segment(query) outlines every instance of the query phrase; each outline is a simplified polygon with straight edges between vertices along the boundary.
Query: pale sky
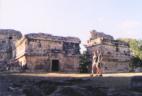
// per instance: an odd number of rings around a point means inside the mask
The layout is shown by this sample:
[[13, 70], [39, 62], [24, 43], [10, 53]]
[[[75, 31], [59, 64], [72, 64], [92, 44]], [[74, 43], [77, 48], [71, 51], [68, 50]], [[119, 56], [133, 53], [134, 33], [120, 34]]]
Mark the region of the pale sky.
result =
[[89, 39], [90, 36], [89, 31], [94, 29], [101, 32], [112, 35], [116, 38], [130, 37], [133, 38], [142, 39], [142, 0], [0, 0], [0, 28], [3, 29], [13, 29], [18, 30], [25, 34], [27, 33], [38, 32], [50, 33], [50, 34], [62, 36], [72, 36], [79, 37], [82, 41], [82, 43]]

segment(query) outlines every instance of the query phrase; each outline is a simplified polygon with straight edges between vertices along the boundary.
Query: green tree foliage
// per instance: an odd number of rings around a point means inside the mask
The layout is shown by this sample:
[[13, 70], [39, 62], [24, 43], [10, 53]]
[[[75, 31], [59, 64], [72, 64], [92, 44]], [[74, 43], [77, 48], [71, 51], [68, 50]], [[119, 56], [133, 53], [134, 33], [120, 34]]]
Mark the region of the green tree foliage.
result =
[[128, 43], [133, 56], [132, 60], [133, 62], [132, 63], [132, 67], [142, 67], [142, 40], [138, 40], [134, 39], [122, 38], [124, 39], [118, 39], [120, 40]]
[[87, 73], [88, 71], [88, 67], [90, 63], [89, 58], [87, 51], [85, 51], [81, 54], [80, 59], [80, 72], [83, 73]]

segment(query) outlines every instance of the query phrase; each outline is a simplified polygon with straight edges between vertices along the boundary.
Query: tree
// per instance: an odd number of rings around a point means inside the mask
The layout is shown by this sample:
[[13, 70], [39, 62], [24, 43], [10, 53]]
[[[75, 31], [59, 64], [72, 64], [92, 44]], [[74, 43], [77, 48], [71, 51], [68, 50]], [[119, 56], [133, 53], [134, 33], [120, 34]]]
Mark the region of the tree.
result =
[[81, 54], [80, 59], [80, 72], [83, 73], [88, 73], [88, 69], [90, 62], [88, 56], [89, 58], [87, 51], [85, 51]]
[[120, 40], [128, 43], [132, 54], [133, 55], [132, 62], [132, 67], [142, 67], [142, 40], [139, 40], [127, 38], [122, 38], [124, 39], [118, 39]]

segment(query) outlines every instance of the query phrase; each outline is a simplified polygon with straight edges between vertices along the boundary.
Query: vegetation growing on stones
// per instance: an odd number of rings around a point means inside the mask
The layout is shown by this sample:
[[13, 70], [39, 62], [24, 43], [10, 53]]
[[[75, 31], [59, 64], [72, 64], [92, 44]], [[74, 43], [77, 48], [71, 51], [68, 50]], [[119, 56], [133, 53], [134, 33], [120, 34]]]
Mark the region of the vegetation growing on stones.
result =
[[139, 40], [127, 38], [125, 38], [121, 39], [123, 38], [119, 39], [119, 40], [124, 41], [128, 43], [132, 54], [133, 56], [132, 60], [132, 64], [131, 67], [134, 68], [138, 67], [142, 67], [142, 40]]

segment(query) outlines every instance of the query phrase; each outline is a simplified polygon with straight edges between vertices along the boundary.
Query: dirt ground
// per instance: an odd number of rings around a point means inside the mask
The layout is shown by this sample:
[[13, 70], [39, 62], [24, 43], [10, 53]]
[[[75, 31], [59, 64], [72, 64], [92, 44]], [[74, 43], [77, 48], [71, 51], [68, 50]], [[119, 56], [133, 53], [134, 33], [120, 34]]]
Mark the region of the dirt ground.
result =
[[[12, 75], [21, 75], [32, 76], [47, 77], [72, 77], [77, 78], [90, 77], [90, 74], [75, 73], [12, 73]], [[103, 77], [127, 77], [138, 76], [142, 76], [142, 73], [109, 73], [111, 74], [107, 73], [109, 74], [103, 74]], [[95, 73], [94, 76], [95, 78]]]
[[131, 78], [134, 76], [142, 76], [142, 73], [120, 73], [108, 74], [104, 74], [103, 77], [95, 77], [95, 76], [92, 78], [91, 79], [90, 74], [82, 74], [56, 73], [5, 73], [1, 72], [0, 75], [0, 96], [142, 96], [141, 91], [140, 93], [136, 92], [134, 92], [129, 89], [130, 85]]

